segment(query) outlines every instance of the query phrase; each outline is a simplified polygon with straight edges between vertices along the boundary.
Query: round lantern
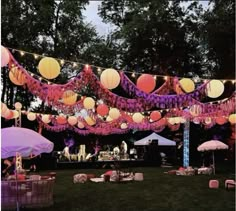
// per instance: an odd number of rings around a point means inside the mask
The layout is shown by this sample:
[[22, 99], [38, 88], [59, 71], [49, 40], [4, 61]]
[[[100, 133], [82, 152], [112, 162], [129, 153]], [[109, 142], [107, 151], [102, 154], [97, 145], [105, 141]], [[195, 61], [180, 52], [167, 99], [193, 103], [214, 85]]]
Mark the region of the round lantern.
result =
[[77, 94], [71, 90], [68, 90], [64, 92], [62, 96], [62, 100], [65, 105], [74, 105], [76, 103], [77, 99]]
[[231, 124], [235, 124], [236, 122], [236, 114], [231, 114], [229, 117], [229, 121]]
[[196, 124], [200, 124], [200, 119], [196, 117], [193, 119], [193, 123]]
[[7, 49], [5, 47], [1, 46], [1, 67], [2, 67], [6, 66], [9, 62], [10, 58], [9, 53]]
[[120, 127], [122, 128], [120, 129], [127, 129], [128, 127], [127, 123], [122, 123]]
[[133, 121], [136, 123], [141, 123], [143, 120], [143, 115], [142, 114], [137, 112], [138, 113], [134, 113], [132, 117]]
[[114, 119], [118, 119], [120, 116], [120, 111], [116, 108], [111, 108], [109, 112], [109, 116], [114, 120]]
[[50, 115], [44, 114], [46, 115], [42, 115], [42, 121], [47, 124], [50, 123], [51, 119], [50, 120]]
[[168, 118], [168, 123], [172, 125], [176, 124], [175, 123], [175, 118], [173, 116], [172, 118]]
[[152, 92], [155, 88], [156, 84], [156, 81], [152, 75], [148, 74], [143, 74], [138, 78], [137, 83], [137, 87], [141, 90], [147, 93], [148, 93]]
[[13, 111], [13, 110], [8, 109], [5, 113], [4, 117], [7, 119], [12, 119], [14, 114]]
[[193, 116], [197, 116], [201, 114], [202, 112], [202, 107], [199, 105], [192, 105], [190, 108], [190, 114]]
[[87, 109], [93, 109], [95, 105], [95, 103], [94, 99], [90, 97], [86, 97], [83, 102], [84, 107]]
[[67, 123], [67, 119], [66, 116], [62, 115], [58, 115], [60, 116], [57, 116], [56, 120], [58, 124], [66, 124]]
[[18, 118], [19, 116], [19, 112], [17, 110], [13, 110], [13, 118]]
[[210, 117], [206, 117], [205, 120], [205, 124], [209, 125], [210, 124], [212, 123], [212, 119]]
[[77, 123], [77, 118], [74, 116], [69, 116], [68, 119], [68, 123], [73, 126], [74, 125]]
[[224, 91], [224, 84], [219, 80], [212, 80], [207, 84], [206, 89], [206, 93], [208, 97], [212, 98], [216, 98], [220, 96], [221, 96]]
[[77, 128], [83, 129], [84, 127], [84, 125], [80, 120], [77, 125], [79, 127]]
[[5, 113], [8, 109], [6, 105], [6, 104], [1, 102], [1, 116], [3, 116], [4, 118]]
[[190, 92], [194, 91], [195, 87], [195, 85], [193, 81], [191, 79], [187, 78], [184, 78], [179, 81], [179, 82], [181, 86], [181, 87], [186, 93], [190, 93]]
[[15, 104], [15, 108], [16, 110], [20, 110], [22, 108], [22, 104], [20, 102], [16, 102]]
[[42, 76], [47, 79], [53, 79], [57, 77], [60, 73], [60, 66], [56, 59], [50, 57], [46, 57], [42, 59], [41, 59], [38, 66], [39, 71]]
[[163, 119], [160, 119], [158, 123], [159, 123], [160, 126], [164, 126], [168, 123], [167, 122], [166, 118], [161, 118]]
[[115, 70], [110, 68], [105, 70], [104, 70], [101, 75], [100, 80], [103, 86], [108, 89], [113, 89], [117, 87], [119, 85], [120, 81], [120, 76], [118, 72]]
[[12, 83], [16, 85], [21, 86], [25, 84], [26, 80], [24, 73], [17, 68], [18, 67], [13, 67], [9, 72], [9, 77]]
[[106, 122], [110, 122], [114, 120], [109, 116], [106, 117]]
[[27, 115], [28, 120], [33, 121], [36, 119], [36, 114], [32, 112], [29, 112]]
[[98, 105], [96, 109], [97, 113], [98, 114], [102, 116], [106, 116], [108, 114], [109, 110], [108, 106], [104, 104], [99, 104], [101, 105]]
[[95, 125], [95, 123], [96, 123], [94, 119], [93, 119], [89, 116], [88, 116], [84, 118], [87, 124], [91, 126]]
[[222, 116], [223, 117], [217, 117], [215, 120], [217, 124], [222, 125], [226, 123], [227, 121], [227, 119], [226, 118]]
[[160, 119], [161, 117], [161, 113], [158, 111], [152, 111], [150, 115], [150, 119], [154, 121], [156, 121]]

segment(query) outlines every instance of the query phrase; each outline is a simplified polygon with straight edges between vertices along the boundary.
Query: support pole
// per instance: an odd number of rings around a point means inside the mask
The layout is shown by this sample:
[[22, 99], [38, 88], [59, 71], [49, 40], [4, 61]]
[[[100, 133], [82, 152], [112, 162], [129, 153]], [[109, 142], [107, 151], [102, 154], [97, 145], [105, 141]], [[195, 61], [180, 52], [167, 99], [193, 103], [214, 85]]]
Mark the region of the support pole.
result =
[[190, 121], [188, 120], [187, 119], [184, 125], [184, 129], [183, 144], [183, 167], [188, 167], [189, 165], [189, 139], [190, 125]]

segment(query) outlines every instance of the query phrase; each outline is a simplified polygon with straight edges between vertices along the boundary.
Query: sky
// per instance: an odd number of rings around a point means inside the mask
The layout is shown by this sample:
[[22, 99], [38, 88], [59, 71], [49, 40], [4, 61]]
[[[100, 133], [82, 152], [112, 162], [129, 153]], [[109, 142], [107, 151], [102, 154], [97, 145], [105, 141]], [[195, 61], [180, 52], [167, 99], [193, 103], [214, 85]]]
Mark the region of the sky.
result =
[[[86, 21], [90, 23], [94, 26], [95, 26], [96, 30], [97, 31], [99, 35], [106, 35], [110, 33], [115, 27], [114, 25], [110, 24], [106, 24], [102, 22], [102, 18], [98, 16], [98, 6], [101, 5], [101, 1], [90, 1], [89, 5], [86, 8], [86, 9], [83, 13], [84, 16]], [[206, 1], [198, 1], [204, 6], [202, 7], [206, 9], [210, 6], [208, 6], [209, 1], [205, 0]], [[182, 4], [184, 7], [188, 6], [191, 2], [191, 1], [187, 2], [183, 2]]]

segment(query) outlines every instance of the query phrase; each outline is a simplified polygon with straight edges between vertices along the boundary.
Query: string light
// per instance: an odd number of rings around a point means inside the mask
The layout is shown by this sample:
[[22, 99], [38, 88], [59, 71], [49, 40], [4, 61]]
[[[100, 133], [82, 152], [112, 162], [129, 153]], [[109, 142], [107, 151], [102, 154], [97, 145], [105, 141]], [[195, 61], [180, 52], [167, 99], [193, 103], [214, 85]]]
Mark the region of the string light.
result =
[[20, 51], [20, 55], [23, 56], [26, 54], [22, 51]]
[[39, 55], [35, 54], [34, 53], [34, 58], [37, 59], [38, 59]]
[[132, 75], [133, 79], [135, 77], [135, 73], [133, 71]]

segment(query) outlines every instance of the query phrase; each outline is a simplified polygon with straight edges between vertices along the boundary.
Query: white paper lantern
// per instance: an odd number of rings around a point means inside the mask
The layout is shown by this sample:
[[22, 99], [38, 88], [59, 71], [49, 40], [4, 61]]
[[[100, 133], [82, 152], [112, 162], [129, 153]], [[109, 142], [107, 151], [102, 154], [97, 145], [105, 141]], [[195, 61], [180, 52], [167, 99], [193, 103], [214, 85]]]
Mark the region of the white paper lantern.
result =
[[86, 97], [83, 102], [84, 107], [87, 109], [93, 109], [95, 105], [95, 103], [94, 99], [90, 97]]
[[120, 127], [122, 128], [120, 129], [127, 129], [128, 127], [127, 123], [122, 123]]
[[74, 116], [69, 116], [67, 121], [68, 121], [69, 124], [73, 126], [74, 125], [77, 123], [77, 118]]
[[36, 114], [32, 112], [29, 112], [27, 115], [28, 120], [30, 121], [34, 121], [36, 118]]
[[2, 67], [6, 66], [9, 62], [10, 58], [10, 56], [8, 51], [5, 47], [1, 46], [1, 67]]
[[185, 123], [186, 121], [187, 120], [183, 117], [180, 117], [180, 123]]
[[109, 116], [106, 117], [106, 122], [110, 122], [114, 120]]
[[107, 69], [103, 71], [101, 75], [100, 80], [103, 86], [108, 89], [113, 89], [115, 88], [119, 85], [120, 81], [120, 77], [119, 73], [115, 70], [110, 68], [111, 69]]
[[172, 118], [168, 118], [168, 123], [172, 125], [176, 124], [175, 123], [175, 118], [173, 116]]
[[77, 128], [83, 129], [85, 127], [83, 123], [80, 121], [79, 121], [77, 125], [79, 127]]
[[133, 121], [136, 123], [141, 123], [142, 122], [144, 117], [143, 116], [141, 113], [137, 112], [138, 113], [134, 113], [132, 117]]
[[22, 108], [22, 104], [20, 102], [16, 102], [15, 104], [15, 108], [16, 110], [20, 110]]
[[18, 118], [19, 116], [19, 112], [17, 110], [13, 110], [13, 118]]
[[119, 118], [120, 116], [120, 111], [116, 108], [111, 108], [109, 112], [109, 116], [114, 120]]
[[232, 114], [228, 117], [230, 118], [228, 119], [231, 124], [235, 124], [236, 122], [236, 114]]
[[207, 84], [206, 89], [206, 93], [208, 97], [212, 98], [216, 98], [220, 96], [221, 96], [224, 91], [224, 84], [219, 80], [212, 80]]
[[45, 115], [42, 116], [42, 121], [47, 124], [50, 123], [51, 119], [50, 120], [50, 115], [45, 114]]

